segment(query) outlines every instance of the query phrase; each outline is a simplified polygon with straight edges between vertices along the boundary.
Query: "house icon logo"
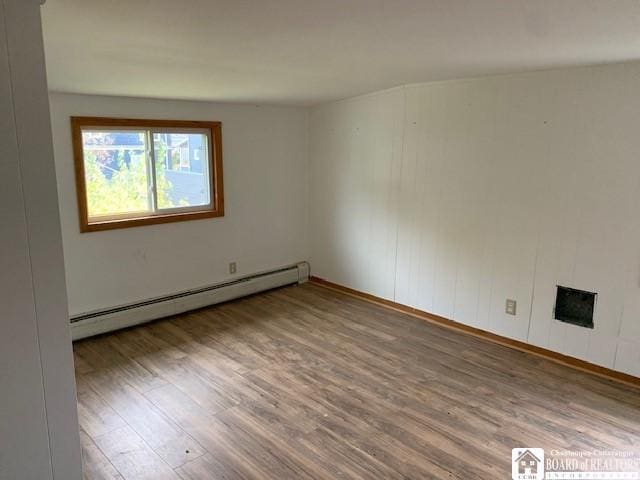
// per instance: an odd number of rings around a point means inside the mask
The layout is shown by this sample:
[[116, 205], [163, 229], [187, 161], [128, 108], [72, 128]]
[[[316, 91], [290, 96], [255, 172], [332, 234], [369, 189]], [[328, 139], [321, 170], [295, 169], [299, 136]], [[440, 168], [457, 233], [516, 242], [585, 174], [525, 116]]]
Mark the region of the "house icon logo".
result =
[[512, 476], [513, 480], [540, 480], [544, 479], [544, 450], [540, 448], [514, 448], [512, 451]]

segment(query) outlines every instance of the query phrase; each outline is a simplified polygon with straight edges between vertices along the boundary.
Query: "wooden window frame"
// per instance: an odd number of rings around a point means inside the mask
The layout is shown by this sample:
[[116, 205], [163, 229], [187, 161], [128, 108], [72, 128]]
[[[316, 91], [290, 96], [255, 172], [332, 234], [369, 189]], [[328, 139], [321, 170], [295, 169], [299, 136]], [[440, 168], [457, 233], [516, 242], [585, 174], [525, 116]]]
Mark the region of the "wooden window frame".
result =
[[[224, 216], [224, 201], [223, 184], [221, 122], [209, 121], [162, 120], [148, 119], [129, 119], [105, 117], [71, 117], [71, 125], [77, 198], [79, 214], [80, 231], [83, 233], [183, 221], [220, 217]], [[88, 214], [84, 157], [82, 135], [82, 130], [92, 128], [118, 128], [116, 127], [148, 129], [194, 129], [207, 130], [211, 140], [208, 156], [210, 177], [209, 181], [211, 190], [211, 204], [201, 209], [189, 211], [181, 211], [139, 216], [128, 216], [124, 218], [97, 220], [90, 220]]]

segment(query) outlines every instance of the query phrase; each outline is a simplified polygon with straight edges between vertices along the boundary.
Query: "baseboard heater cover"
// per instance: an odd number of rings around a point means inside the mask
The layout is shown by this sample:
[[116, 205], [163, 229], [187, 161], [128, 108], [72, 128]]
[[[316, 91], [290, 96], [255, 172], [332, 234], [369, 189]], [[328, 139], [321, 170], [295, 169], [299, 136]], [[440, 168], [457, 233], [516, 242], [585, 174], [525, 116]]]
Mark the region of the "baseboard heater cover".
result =
[[75, 316], [70, 319], [72, 340], [77, 340], [148, 322], [157, 319], [212, 305], [283, 286], [307, 282], [309, 275], [309, 266], [307, 262], [297, 264], [228, 281], [209, 286], [112, 308], [87, 313]]

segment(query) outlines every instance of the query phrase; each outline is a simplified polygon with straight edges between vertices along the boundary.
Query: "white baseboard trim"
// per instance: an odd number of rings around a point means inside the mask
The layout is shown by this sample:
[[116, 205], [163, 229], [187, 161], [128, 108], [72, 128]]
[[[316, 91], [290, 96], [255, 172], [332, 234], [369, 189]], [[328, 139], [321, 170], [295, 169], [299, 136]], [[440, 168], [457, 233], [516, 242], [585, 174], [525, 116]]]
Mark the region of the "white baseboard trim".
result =
[[157, 319], [212, 305], [275, 288], [287, 285], [307, 282], [309, 275], [309, 265], [306, 261], [297, 264], [228, 281], [201, 288], [112, 308], [86, 313], [72, 317], [70, 321], [72, 339], [77, 340], [148, 322]]

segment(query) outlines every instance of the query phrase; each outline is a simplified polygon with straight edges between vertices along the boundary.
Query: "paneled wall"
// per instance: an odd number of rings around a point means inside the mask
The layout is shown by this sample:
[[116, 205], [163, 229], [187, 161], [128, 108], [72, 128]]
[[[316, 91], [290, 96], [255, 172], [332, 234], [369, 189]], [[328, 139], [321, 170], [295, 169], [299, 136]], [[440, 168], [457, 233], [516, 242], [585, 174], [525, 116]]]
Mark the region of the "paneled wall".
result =
[[[640, 64], [633, 63], [408, 86], [317, 107], [310, 116], [310, 156], [311, 262], [313, 275], [482, 329], [640, 376]], [[557, 284], [598, 292], [594, 330], [576, 327], [552, 319]], [[505, 315], [506, 298], [517, 300], [517, 316]]]
[[40, 16], [40, 2], [19, 0], [0, 0], [0, 351], [0, 480], [80, 480], [82, 475], [71, 340], [69, 331], [62, 244], [59, 219]]

